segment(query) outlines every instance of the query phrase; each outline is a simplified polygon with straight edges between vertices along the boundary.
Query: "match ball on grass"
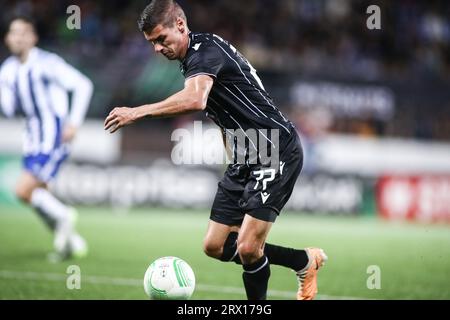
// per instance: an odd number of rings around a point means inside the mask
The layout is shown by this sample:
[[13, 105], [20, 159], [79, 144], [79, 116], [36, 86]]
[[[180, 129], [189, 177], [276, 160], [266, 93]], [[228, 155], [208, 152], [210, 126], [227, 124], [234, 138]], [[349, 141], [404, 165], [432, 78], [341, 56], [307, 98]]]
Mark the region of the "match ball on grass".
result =
[[164, 257], [158, 259], [151, 264], [147, 270], [144, 277], [144, 290], [151, 300], [189, 300], [193, 293], [195, 288], [195, 275], [188, 263], [181, 259], [176, 257]]

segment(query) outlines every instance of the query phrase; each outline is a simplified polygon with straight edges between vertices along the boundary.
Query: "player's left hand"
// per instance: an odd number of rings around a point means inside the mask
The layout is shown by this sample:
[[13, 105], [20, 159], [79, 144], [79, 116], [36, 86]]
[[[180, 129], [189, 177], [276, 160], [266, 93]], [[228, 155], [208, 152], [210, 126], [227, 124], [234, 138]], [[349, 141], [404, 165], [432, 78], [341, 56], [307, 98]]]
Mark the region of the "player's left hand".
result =
[[117, 108], [113, 109], [107, 118], [106, 118], [104, 126], [105, 126], [105, 130], [109, 130], [111, 134], [115, 132], [119, 129], [127, 125], [134, 123], [136, 120], [136, 110], [132, 108], [123, 107], [121, 108]]
[[74, 126], [70, 124], [67, 124], [64, 129], [63, 132], [62, 139], [63, 143], [68, 143], [72, 142], [77, 132], [77, 127]]

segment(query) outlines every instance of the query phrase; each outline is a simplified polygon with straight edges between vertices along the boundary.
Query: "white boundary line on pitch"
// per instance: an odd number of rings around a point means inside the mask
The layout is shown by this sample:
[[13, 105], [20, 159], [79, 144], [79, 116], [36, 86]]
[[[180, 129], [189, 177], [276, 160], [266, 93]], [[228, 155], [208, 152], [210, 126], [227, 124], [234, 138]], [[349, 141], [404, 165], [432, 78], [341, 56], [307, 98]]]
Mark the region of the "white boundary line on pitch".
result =
[[[62, 281], [66, 281], [70, 274], [65, 275], [56, 273], [45, 273], [26, 271], [22, 271], [0, 270], [0, 278], [7, 279], [45, 281], [53, 281], [57, 282]], [[137, 279], [100, 276], [90, 276], [82, 275], [81, 278], [82, 283], [110, 285], [123, 286], [143, 287], [143, 280]], [[214, 285], [196, 284], [196, 290], [200, 291], [217, 293], [241, 294], [246, 295], [243, 289], [236, 287], [222, 286]], [[270, 296], [287, 299], [295, 299], [295, 292], [275, 290], [268, 290], [268, 296]], [[367, 300], [367, 298], [355, 297], [323, 295], [319, 294], [317, 296], [317, 300]]]

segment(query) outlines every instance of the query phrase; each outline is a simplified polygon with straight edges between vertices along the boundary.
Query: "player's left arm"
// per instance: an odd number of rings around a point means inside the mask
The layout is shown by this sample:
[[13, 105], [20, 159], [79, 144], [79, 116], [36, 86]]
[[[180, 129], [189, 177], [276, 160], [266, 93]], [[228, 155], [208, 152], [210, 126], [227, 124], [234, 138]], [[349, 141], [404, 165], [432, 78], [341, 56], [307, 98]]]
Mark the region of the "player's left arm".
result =
[[10, 118], [14, 116], [15, 110], [15, 102], [14, 95], [11, 89], [5, 84], [0, 83], [0, 111], [8, 118]]
[[16, 101], [12, 85], [8, 82], [6, 70], [3, 65], [0, 69], [0, 111], [0, 115], [2, 113], [8, 118], [14, 117], [16, 106]]
[[78, 129], [84, 121], [92, 96], [94, 87], [91, 80], [71, 65], [67, 63], [60, 57], [56, 56], [52, 61], [54, 70], [52, 75], [56, 81], [58, 83], [66, 90], [72, 92], [72, 102], [68, 119], [63, 132], [63, 142], [70, 142], [75, 136]]
[[131, 124], [144, 118], [156, 118], [171, 117], [200, 111], [206, 108], [208, 97], [214, 82], [213, 78], [207, 75], [199, 75], [186, 80], [184, 89], [166, 99], [158, 103], [146, 105], [134, 108], [121, 107], [113, 109], [105, 121], [105, 130], [109, 130], [111, 134], [123, 127]]

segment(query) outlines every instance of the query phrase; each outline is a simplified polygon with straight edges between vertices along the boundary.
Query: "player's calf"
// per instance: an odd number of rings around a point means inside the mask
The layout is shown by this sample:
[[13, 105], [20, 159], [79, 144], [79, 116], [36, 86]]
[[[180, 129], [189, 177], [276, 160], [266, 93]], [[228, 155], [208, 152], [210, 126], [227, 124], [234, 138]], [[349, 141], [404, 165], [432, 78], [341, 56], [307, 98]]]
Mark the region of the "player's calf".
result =
[[240, 258], [242, 262], [243, 272], [242, 276], [248, 300], [265, 300], [267, 297], [267, 293], [268, 281], [270, 277], [270, 264], [266, 254], [265, 256], [259, 243], [255, 241], [243, 241], [238, 243], [238, 250]]

